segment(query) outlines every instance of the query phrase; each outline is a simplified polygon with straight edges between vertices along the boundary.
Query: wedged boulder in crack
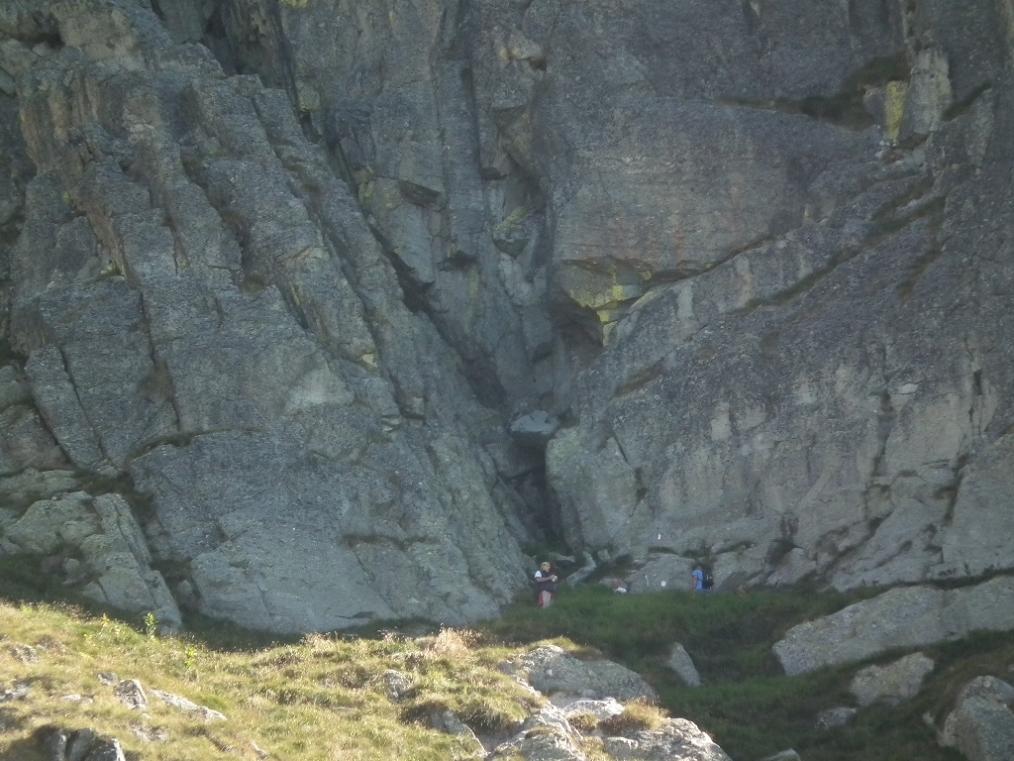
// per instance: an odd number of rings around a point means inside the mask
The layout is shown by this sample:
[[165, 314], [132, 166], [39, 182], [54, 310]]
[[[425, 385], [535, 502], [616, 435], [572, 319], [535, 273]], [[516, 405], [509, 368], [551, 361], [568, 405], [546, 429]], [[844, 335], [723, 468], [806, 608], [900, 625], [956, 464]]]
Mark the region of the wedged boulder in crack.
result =
[[0, 367], [0, 430], [4, 430], [4, 436], [0, 443], [0, 477], [16, 474], [31, 466], [47, 469], [66, 468], [68, 461], [45, 425], [33, 404], [30, 392], [22, 374], [14, 363]]
[[456, 357], [427, 319], [408, 310], [397, 277], [344, 182], [335, 176], [323, 151], [307, 140], [283, 93], [266, 89], [253, 77], [227, 77], [205, 47], [175, 44], [155, 15], [131, 2], [84, 0], [47, 7], [40, 17], [63, 44], [20, 75], [17, 94], [26, 145], [37, 172], [28, 189], [27, 215], [14, 254], [15, 284], [10, 337], [25, 362], [32, 398], [60, 447], [80, 470], [130, 478], [151, 500], [142, 528], [159, 567], [194, 590], [192, 605], [202, 612], [257, 628], [287, 631], [344, 627], [377, 617], [423, 616], [456, 623], [494, 614], [527, 578], [519, 542], [526, 530], [515, 514], [518, 497], [500, 480], [490, 450], [512, 450], [495, 412], [477, 404]]
[[898, 648], [911, 648], [958, 639], [976, 630], [997, 631], [1014, 630], [1014, 576], [1002, 576], [976, 585], [946, 590], [922, 586], [896, 588], [870, 599], [853, 604], [833, 614], [794, 626], [772, 649], [788, 675], [806, 673], [824, 667], [858, 661]]

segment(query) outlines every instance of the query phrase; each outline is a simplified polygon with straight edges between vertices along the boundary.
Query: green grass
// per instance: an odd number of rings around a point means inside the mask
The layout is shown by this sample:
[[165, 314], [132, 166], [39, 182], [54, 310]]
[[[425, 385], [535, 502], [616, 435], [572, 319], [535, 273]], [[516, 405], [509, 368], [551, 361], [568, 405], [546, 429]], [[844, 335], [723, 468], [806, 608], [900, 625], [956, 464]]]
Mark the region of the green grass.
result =
[[679, 590], [638, 595], [617, 595], [604, 587], [592, 586], [563, 590], [552, 607], [538, 611], [527, 601], [511, 606], [501, 618], [485, 626], [483, 630], [512, 641], [532, 641], [564, 636], [623, 661], [637, 671], [654, 670], [673, 642], [680, 642], [693, 653], [695, 662], [704, 679], [735, 679], [780, 672], [769, 648], [793, 623], [837, 610], [851, 599], [840, 594], [817, 595], [806, 592], [758, 591], [747, 594], [694, 595]]
[[[87, 727], [118, 738], [126, 750], [155, 761], [197, 761], [221, 756], [222, 748], [229, 748], [228, 757], [255, 759], [254, 743], [279, 759], [389, 761], [392, 757], [436, 761], [473, 757], [467, 741], [432, 729], [425, 723], [431, 710], [451, 710], [474, 728], [501, 731], [516, 727], [541, 701], [496, 668], [513, 650], [482, 644], [468, 632], [445, 630], [431, 636], [412, 638], [392, 636], [373, 639], [310, 634], [299, 641], [243, 649], [234, 638], [227, 650], [213, 647], [198, 636], [164, 637], [146, 635], [142, 620], [136, 626], [62, 605], [0, 601], [0, 685], [26, 681], [32, 688], [27, 699], [4, 703], [2, 719], [8, 730], [0, 735], [0, 758], [35, 758], [37, 750], [34, 734], [49, 724], [72, 729]], [[96, 675], [114, 671], [121, 679], [138, 678], [145, 687], [173, 692], [226, 714], [227, 721], [207, 725], [152, 699], [145, 717], [126, 709]], [[398, 701], [391, 700], [383, 674], [393, 668], [411, 680], [411, 690]], [[130, 729], [140, 723], [162, 728], [170, 735], [167, 743], [144, 743]], [[15, 656], [18, 643], [36, 647], [39, 660], [27, 664]], [[91, 702], [67, 702], [63, 695], [86, 695]]]
[[[936, 744], [934, 733], [921, 718], [927, 712], [940, 720], [953, 705], [955, 694], [975, 675], [991, 673], [1005, 676], [1014, 663], [1014, 646], [1008, 635], [978, 635], [959, 642], [923, 649], [938, 665], [918, 697], [897, 707], [876, 706], [860, 712], [854, 723], [840, 730], [818, 730], [814, 722], [823, 709], [855, 703], [847, 688], [852, 675], [867, 662], [796, 677], [784, 676], [770, 648], [794, 624], [827, 614], [877, 591], [869, 590], [850, 595], [810, 590], [758, 590], [742, 594], [693, 595], [676, 591], [622, 596], [603, 588], [565, 589], [551, 608], [540, 611], [527, 602], [516, 605], [484, 630], [514, 643], [566, 637], [572, 649], [602, 652], [644, 675], [658, 691], [661, 703], [672, 715], [689, 718], [707, 731], [735, 759], [761, 758], [792, 746], [808, 761], [908, 761], [958, 761], [959, 755]], [[663, 663], [673, 642], [681, 642], [691, 654], [705, 684], [700, 688], [685, 687]], [[891, 652], [873, 661], [888, 662], [900, 654]]]
[[[469, 757], [467, 742], [429, 728], [429, 717], [449, 709], [477, 731], [504, 736], [536, 708], [539, 701], [498, 670], [499, 663], [536, 643], [555, 642], [583, 657], [604, 654], [642, 673], [658, 691], [662, 708], [698, 723], [736, 760], [759, 758], [792, 746], [808, 761], [958, 761], [958, 754], [938, 747], [923, 715], [942, 721], [962, 686], [979, 674], [1008, 675], [1014, 666], [1014, 643], [1007, 634], [982, 634], [924, 650], [938, 664], [919, 696], [899, 706], [867, 708], [844, 730], [816, 730], [816, 714], [829, 707], [853, 704], [847, 685], [862, 663], [795, 677], [783, 676], [770, 647], [795, 623], [837, 610], [857, 597], [797, 590], [695, 596], [683, 591], [621, 596], [597, 585], [563, 590], [553, 607], [540, 611], [526, 598], [475, 632], [433, 629], [418, 622], [377, 625], [361, 632], [282, 639], [203, 619], [190, 619], [190, 634], [178, 637], [151, 636], [142, 615], [122, 621], [69, 605], [33, 602], [61, 592], [24, 563], [0, 562], [4, 591], [23, 599], [0, 603], [0, 686], [26, 678], [34, 688], [29, 699], [4, 704], [0, 719], [14, 729], [0, 736], [0, 757], [37, 758], [33, 734], [46, 723], [73, 728], [88, 726], [118, 737], [127, 749], [146, 759], [182, 761], [218, 757], [228, 747], [228, 757], [253, 758], [252, 742], [281, 759], [449, 759]], [[121, 706], [95, 676], [103, 670], [181, 695], [227, 714], [228, 722], [203, 726], [154, 702], [146, 722], [169, 731], [169, 743], [142, 744], [129, 730], [139, 717]], [[688, 649], [705, 681], [701, 688], [686, 688], [664, 665], [670, 646], [678, 640]], [[631, 705], [615, 725], [631, 730], [657, 722], [661, 716], [651, 707]], [[408, 676], [412, 687], [397, 700], [389, 697], [383, 673], [390, 668]], [[9, 647], [17, 642], [39, 647], [39, 663], [19, 663]], [[91, 705], [71, 704], [61, 696], [74, 693], [93, 696]], [[599, 741], [588, 738], [588, 758], [604, 758]], [[871, 662], [888, 662], [900, 654], [889, 653]]]

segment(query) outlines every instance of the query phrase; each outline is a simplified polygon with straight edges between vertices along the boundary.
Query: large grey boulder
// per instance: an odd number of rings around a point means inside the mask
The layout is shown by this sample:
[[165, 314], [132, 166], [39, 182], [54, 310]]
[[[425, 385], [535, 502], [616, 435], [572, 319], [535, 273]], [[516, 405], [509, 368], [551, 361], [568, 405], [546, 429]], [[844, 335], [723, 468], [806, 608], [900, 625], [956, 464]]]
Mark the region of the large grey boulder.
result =
[[580, 659], [555, 645], [543, 645], [500, 666], [504, 672], [527, 683], [537, 690], [554, 698], [554, 702], [562, 705], [580, 698], [600, 699], [610, 697], [623, 701], [638, 699], [656, 700], [657, 696], [652, 688], [636, 673], [614, 662], [601, 659], [588, 660]]
[[892, 589], [876, 597], [853, 604], [831, 615], [794, 626], [772, 649], [788, 675], [806, 673], [820, 668], [862, 660], [898, 648], [912, 648], [961, 638], [976, 630], [999, 631], [1014, 630], [1014, 577], [1004, 576], [972, 586], [946, 590], [923, 586]]
[[[487, 757], [491, 760], [521, 758], [527, 761], [582, 761], [592, 754], [586, 755], [586, 747], [593, 746], [596, 755], [617, 761], [668, 761], [675, 758], [684, 761], [728, 761], [729, 757], [713, 740], [694, 723], [685, 719], [664, 719], [658, 728], [633, 730], [620, 735], [608, 736], [597, 730], [593, 735], [582, 735], [568, 722], [568, 710], [549, 705], [527, 720], [518, 734], [500, 745]], [[594, 713], [602, 708], [586, 708], [581, 713]]]
[[513, 737], [497, 746], [488, 757], [489, 761], [521, 758], [527, 761], [583, 761], [585, 756], [581, 746], [581, 735], [571, 726], [563, 712], [557, 707], [549, 705], [533, 715], [523, 724], [520, 732]]
[[870, 666], [857, 672], [851, 681], [849, 688], [861, 707], [865, 707], [877, 702], [896, 704], [914, 697], [919, 691], [925, 678], [934, 669], [934, 661], [921, 653], [914, 653], [882, 666]]
[[984, 676], [971, 680], [961, 691], [955, 701], [955, 707], [947, 717], [939, 739], [942, 745], [956, 748], [970, 761], [1005, 761], [1010, 758], [1014, 743], [1014, 687], [996, 677]]
[[713, 740], [710, 736], [689, 720], [677, 718], [665, 720], [660, 728], [649, 730], [640, 730], [623, 737], [606, 737], [603, 743], [603, 748], [608, 755], [617, 761], [667, 761], [671, 759], [684, 759], [688, 761], [729, 761], [729, 757]]

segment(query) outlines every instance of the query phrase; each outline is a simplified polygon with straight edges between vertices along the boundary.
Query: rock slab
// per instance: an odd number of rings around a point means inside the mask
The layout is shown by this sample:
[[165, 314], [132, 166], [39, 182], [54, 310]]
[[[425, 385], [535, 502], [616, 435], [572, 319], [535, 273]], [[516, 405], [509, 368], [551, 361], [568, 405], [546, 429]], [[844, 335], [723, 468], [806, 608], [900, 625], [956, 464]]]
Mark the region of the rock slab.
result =
[[925, 678], [934, 669], [934, 661], [921, 653], [915, 653], [882, 666], [875, 665], [859, 670], [850, 683], [850, 690], [861, 707], [865, 707], [877, 702], [881, 702], [894, 705], [914, 697], [919, 691]]
[[1009, 761], [1014, 751], [1014, 686], [993, 676], [983, 676], [972, 680], [964, 687], [957, 697], [953, 711], [947, 717], [940, 739], [941, 744], [956, 748], [970, 761]]
[[810, 672], [820, 668], [858, 661], [898, 648], [912, 648], [958, 639], [976, 630], [1005, 631], [1014, 629], [1014, 577], [1003, 576], [972, 586], [946, 590], [923, 586], [896, 588], [868, 600], [856, 603], [828, 616], [794, 626], [773, 648], [786, 674], [792, 675]]
[[655, 691], [636, 673], [614, 662], [605, 660], [582, 660], [568, 653], [557, 645], [542, 646], [500, 666], [504, 672], [530, 684], [535, 690], [556, 698], [554, 702], [563, 703], [582, 698], [600, 699], [611, 697], [621, 701], [640, 699], [652, 701], [658, 699]]

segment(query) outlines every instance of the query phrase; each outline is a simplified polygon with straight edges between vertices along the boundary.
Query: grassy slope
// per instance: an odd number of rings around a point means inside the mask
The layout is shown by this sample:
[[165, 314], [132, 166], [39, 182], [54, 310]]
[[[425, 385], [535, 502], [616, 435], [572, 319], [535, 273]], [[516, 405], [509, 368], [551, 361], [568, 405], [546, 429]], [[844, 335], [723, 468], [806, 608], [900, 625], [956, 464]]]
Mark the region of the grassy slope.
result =
[[[441, 761], [470, 756], [463, 740], [428, 729], [415, 720], [433, 709], [450, 708], [473, 726], [496, 730], [524, 718], [534, 698], [495, 668], [510, 651], [501, 648], [473, 646], [462, 633], [448, 631], [422, 638], [352, 638], [311, 635], [296, 643], [241, 649], [214, 649], [196, 639], [149, 636], [119, 621], [43, 604], [0, 603], [0, 687], [19, 680], [31, 684], [30, 697], [0, 705], [0, 723], [10, 728], [0, 735], [0, 758], [33, 761], [32, 733], [45, 723], [73, 729], [88, 727], [119, 738], [126, 749], [143, 752], [142, 758], [179, 761], [224, 757], [257, 759], [252, 742], [280, 759], [343, 759], [388, 761], [395, 758]], [[144, 686], [179, 694], [227, 714], [226, 722], [205, 724], [151, 699], [147, 718], [122, 706], [96, 675], [111, 671], [123, 678], [138, 678]], [[410, 676], [417, 689], [406, 699], [396, 704], [387, 697], [383, 671], [394, 668]], [[166, 730], [170, 742], [144, 744], [130, 730], [138, 725]], [[34, 645], [40, 658], [34, 663], [21, 663], [12, 648], [15, 643]], [[92, 697], [87, 705], [64, 701], [68, 693]]]
[[[282, 759], [450, 759], [467, 755], [467, 746], [457, 739], [428, 729], [417, 721], [432, 710], [449, 707], [473, 726], [495, 732], [522, 718], [533, 699], [496, 670], [496, 664], [528, 642], [558, 638], [571, 648], [601, 651], [648, 676], [673, 714], [690, 718], [707, 730], [738, 761], [748, 761], [793, 746], [809, 761], [892, 761], [916, 758], [926, 761], [950, 761], [960, 757], [937, 746], [921, 716], [944, 714], [960, 686], [979, 673], [1007, 674], [1014, 663], [1014, 645], [1006, 635], [986, 635], [926, 650], [939, 664], [920, 697], [899, 707], [866, 709], [848, 729], [822, 732], [813, 729], [818, 711], [851, 702], [846, 685], [859, 665], [793, 678], [782, 676], [769, 647], [793, 623], [834, 610], [849, 601], [842, 596], [799, 592], [763, 592], [695, 597], [681, 591], [624, 597], [600, 588], [566, 589], [552, 609], [538, 611], [526, 600], [474, 634], [445, 631], [432, 637], [364, 636], [359, 638], [314, 636], [279, 645], [218, 627], [184, 638], [151, 637], [123, 622], [48, 605], [0, 602], [0, 688], [26, 678], [34, 687], [28, 700], [0, 704], [0, 724], [14, 729], [0, 736], [0, 758], [30, 759], [28, 737], [47, 722], [71, 728], [93, 727], [118, 737], [128, 750], [143, 751], [143, 759], [201, 759], [219, 756], [256, 759], [251, 741]], [[229, 721], [205, 726], [153, 701], [147, 720], [123, 708], [95, 675], [112, 670], [122, 678], [139, 678], [146, 686], [175, 692], [226, 713]], [[695, 689], [683, 687], [662, 664], [672, 642], [681, 641], [694, 658], [706, 685]], [[393, 668], [409, 675], [416, 687], [406, 700], [395, 704], [386, 695], [383, 671]], [[164, 744], [143, 744], [130, 731], [140, 723], [165, 729], [172, 740]], [[16, 642], [40, 646], [38, 664], [21, 664], [8, 646]], [[94, 702], [83, 706], [61, 699], [71, 693], [93, 696]]]
[[[701, 725], [737, 761], [751, 761], [793, 746], [807, 761], [950, 761], [963, 758], [951, 750], [940, 748], [922, 718], [925, 712], [940, 719], [952, 705], [956, 692], [973, 676], [989, 673], [1005, 676], [1014, 665], [1014, 644], [1008, 634], [982, 634], [960, 642], [924, 649], [938, 664], [918, 697], [895, 708], [879, 705], [862, 711], [850, 727], [825, 732], [815, 729], [815, 718], [822, 709], [854, 703], [847, 689], [853, 673], [871, 662], [887, 662], [898, 656], [898, 652], [860, 664], [790, 678], [783, 675], [769, 648], [792, 624], [836, 610], [852, 600], [842, 595], [801, 591], [768, 591], [695, 597], [685, 592], [656, 593], [640, 596], [620, 596], [603, 589], [568, 590], [551, 609], [534, 613], [527, 607], [516, 607], [489, 628], [503, 636], [527, 639], [568, 636], [577, 643], [596, 648], [644, 674], [658, 690], [666, 708]], [[682, 642], [700, 670], [704, 686], [688, 689], [663, 666], [670, 644]]]

